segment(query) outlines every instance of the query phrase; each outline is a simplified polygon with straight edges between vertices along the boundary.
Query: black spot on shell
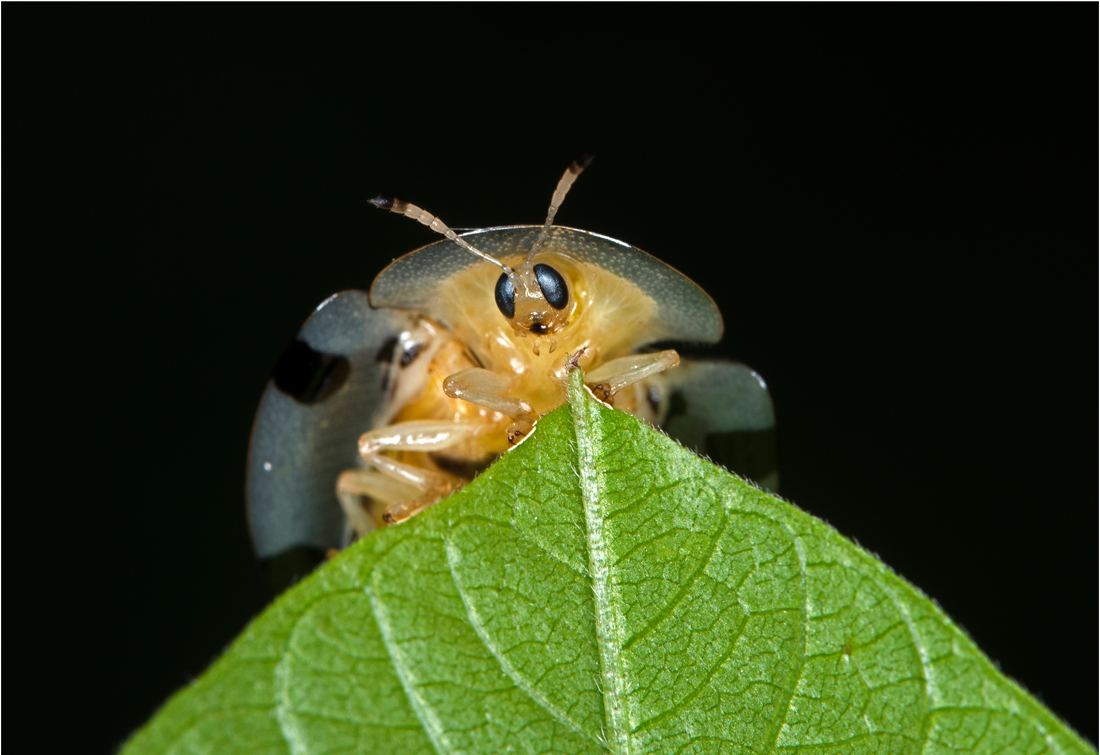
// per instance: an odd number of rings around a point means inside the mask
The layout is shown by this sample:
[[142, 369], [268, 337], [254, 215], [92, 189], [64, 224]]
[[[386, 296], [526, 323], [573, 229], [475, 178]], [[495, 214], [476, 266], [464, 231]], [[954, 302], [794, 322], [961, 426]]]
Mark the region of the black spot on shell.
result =
[[303, 341], [295, 340], [284, 351], [274, 369], [272, 377], [277, 388], [297, 401], [304, 404], [314, 404], [325, 400], [337, 391], [346, 381], [350, 372], [350, 364], [345, 357], [316, 351]]

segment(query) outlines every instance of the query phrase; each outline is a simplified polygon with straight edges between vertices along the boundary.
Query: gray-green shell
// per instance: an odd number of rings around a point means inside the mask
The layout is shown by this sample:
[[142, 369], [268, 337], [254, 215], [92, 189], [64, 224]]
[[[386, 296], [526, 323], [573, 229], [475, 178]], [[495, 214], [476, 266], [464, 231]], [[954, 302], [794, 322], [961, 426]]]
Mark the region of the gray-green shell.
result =
[[283, 390], [271, 379], [261, 399], [254, 424], [248, 464], [247, 501], [249, 523], [255, 550], [260, 559], [270, 558], [295, 547], [310, 547], [322, 550], [341, 546], [346, 520], [334, 492], [340, 472], [360, 465], [357, 438], [375, 425], [386, 400], [385, 378], [388, 365], [377, 360], [379, 352], [387, 342], [412, 327], [414, 319], [405, 313], [370, 308], [365, 291], [345, 291], [324, 301], [304, 324], [296, 339], [317, 353], [346, 360], [346, 376], [339, 388], [320, 400], [305, 402]]
[[678, 367], [660, 376], [659, 383], [669, 394], [670, 408], [661, 425], [666, 432], [685, 446], [708, 456], [714, 461], [774, 492], [778, 492], [778, 470], [774, 410], [766, 385], [758, 374], [743, 364], [717, 360], [686, 360]]
[[[557, 226], [551, 229], [543, 250], [564, 254], [579, 262], [598, 266], [633, 283], [657, 304], [657, 314], [645, 341], [678, 340], [705, 343], [718, 342], [724, 330], [721, 315], [710, 296], [689, 278], [655, 257], [627, 243], [591, 232]], [[371, 305], [431, 314], [437, 290], [451, 277], [473, 265], [488, 264], [449, 240], [441, 240], [398, 258], [376, 278], [370, 292]], [[542, 226], [511, 226], [478, 230], [461, 235], [463, 239], [479, 250], [497, 259], [527, 253]]]

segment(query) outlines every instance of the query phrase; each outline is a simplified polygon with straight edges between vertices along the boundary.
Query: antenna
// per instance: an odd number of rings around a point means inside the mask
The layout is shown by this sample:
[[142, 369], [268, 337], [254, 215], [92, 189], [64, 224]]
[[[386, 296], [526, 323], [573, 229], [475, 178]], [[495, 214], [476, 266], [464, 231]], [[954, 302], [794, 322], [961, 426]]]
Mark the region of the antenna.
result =
[[512, 273], [511, 269], [499, 261], [475, 248], [462, 239], [439, 219], [419, 207], [407, 202], [390, 197], [380, 195], [367, 201], [379, 209], [388, 210], [406, 216], [427, 226], [432, 230], [439, 233], [466, 250], [474, 254], [483, 260], [499, 267], [506, 273]]
[[595, 156], [585, 154], [571, 163], [560, 180], [552, 197], [550, 206], [545, 223], [526, 258], [528, 264], [541, 248], [553, 223], [554, 218], [560, 206], [573, 183], [583, 170], [589, 166]]

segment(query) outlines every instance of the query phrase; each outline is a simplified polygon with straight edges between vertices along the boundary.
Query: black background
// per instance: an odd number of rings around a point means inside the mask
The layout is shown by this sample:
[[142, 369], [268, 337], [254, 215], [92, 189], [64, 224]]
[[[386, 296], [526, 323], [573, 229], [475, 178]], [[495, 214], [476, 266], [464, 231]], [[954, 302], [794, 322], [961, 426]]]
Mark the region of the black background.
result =
[[715, 297], [727, 321], [719, 353], [750, 363], [769, 381], [777, 411], [784, 495], [860, 542], [933, 597], [1012, 675], [1092, 740], [1097, 739], [1095, 477], [1097, 157], [1095, 6], [689, 7], [92, 7], [7, 5], [4, 38], [5, 305], [7, 345], [6, 682], [9, 743], [23, 752], [110, 752], [173, 691], [198, 674], [265, 604], [243, 517], [243, 473], [252, 413], [272, 364], [312, 308], [335, 290], [364, 287], [390, 258], [435, 239], [426, 229], [365, 205], [379, 191], [412, 200], [457, 227], [540, 222], [560, 171], [583, 151], [598, 155], [557, 216], [561, 223], [627, 240], [678, 267]]

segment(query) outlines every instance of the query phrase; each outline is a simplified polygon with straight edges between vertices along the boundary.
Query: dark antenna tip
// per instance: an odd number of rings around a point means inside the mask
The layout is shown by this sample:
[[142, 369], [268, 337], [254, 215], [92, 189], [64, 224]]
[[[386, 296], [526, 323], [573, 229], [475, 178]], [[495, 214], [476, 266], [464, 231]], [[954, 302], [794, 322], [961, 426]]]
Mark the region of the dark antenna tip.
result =
[[577, 166], [582, 170], [588, 167], [594, 159], [594, 155], [588, 154], [583, 154], [580, 158], [575, 161]]
[[394, 198], [381, 195], [367, 201], [369, 203], [382, 210], [391, 210], [394, 204]]

